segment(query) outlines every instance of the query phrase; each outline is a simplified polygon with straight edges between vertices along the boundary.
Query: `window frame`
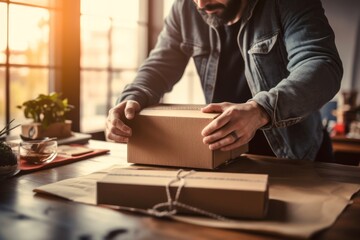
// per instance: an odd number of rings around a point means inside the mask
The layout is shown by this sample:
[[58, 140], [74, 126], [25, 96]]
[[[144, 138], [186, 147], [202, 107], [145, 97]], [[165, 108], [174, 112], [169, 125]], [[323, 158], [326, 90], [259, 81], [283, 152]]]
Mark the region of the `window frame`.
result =
[[[7, 21], [7, 31], [6, 62], [0, 66], [5, 68], [5, 124], [11, 122], [10, 115], [10, 68], [13, 66], [19, 67], [40, 68], [45, 68], [49, 69], [49, 92], [54, 91], [62, 93], [75, 108], [68, 113], [68, 118], [73, 121], [72, 130], [76, 132], [80, 132], [81, 112], [81, 98], [80, 94], [81, 76], [80, 56], [81, 58], [80, 33], [80, 15], [81, 17], [80, 8], [81, 0], [64, 1], [58, 0], [52, 0], [52, 6], [40, 6], [32, 4], [17, 2], [12, 2], [9, 0], [0, 0], [1, 3], [7, 4], [7, 17], [9, 20], [9, 4], [14, 4], [26, 6], [38, 7], [54, 11], [54, 15], [51, 17], [49, 42], [50, 48], [49, 65], [33, 65], [9, 64], [9, 57], [10, 52], [9, 45], [9, 21]], [[142, 11], [146, 11], [147, 17], [147, 41], [145, 41], [144, 52], [142, 57], [145, 59], [155, 44], [158, 35], [162, 27], [163, 21], [163, 1], [141, 0], [145, 7]], [[108, 102], [106, 103], [108, 110], [112, 107], [111, 96], [108, 94]], [[96, 135], [102, 135], [103, 131], [90, 133]]]
[[[55, 61], [51, 61], [51, 55], [53, 55], [51, 47], [49, 47], [49, 64], [26, 64], [10, 63], [10, 50], [9, 45], [10, 39], [10, 14], [9, 10], [10, 8], [10, 4], [17, 6], [33, 7], [47, 10], [51, 13], [55, 13], [59, 11], [59, 6], [56, 4], [59, 0], [50, 0], [49, 6], [44, 6], [35, 4], [5, 0], [0, 0], [0, 3], [6, 4], [6, 34], [5, 63], [0, 63], [0, 67], [5, 68], [5, 80], [4, 78], [5, 86], [5, 116], [3, 116], [6, 126], [11, 120], [11, 110], [10, 101], [11, 89], [10, 68], [20, 68], [25, 67], [31, 69], [47, 69], [49, 72], [49, 76], [48, 80], [49, 84], [49, 91], [54, 90], [53, 86], [56, 78], [54, 74], [57, 70], [57, 65]], [[54, 43], [55, 36], [52, 30], [53, 29], [52, 25], [55, 20], [50, 15], [50, 23], [49, 44]]]

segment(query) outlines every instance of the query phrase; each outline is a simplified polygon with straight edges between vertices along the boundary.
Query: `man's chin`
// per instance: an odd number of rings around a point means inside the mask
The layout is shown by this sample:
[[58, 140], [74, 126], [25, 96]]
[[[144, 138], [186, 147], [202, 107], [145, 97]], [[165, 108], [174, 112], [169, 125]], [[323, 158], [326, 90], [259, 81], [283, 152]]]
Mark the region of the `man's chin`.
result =
[[208, 25], [216, 27], [222, 25], [226, 24], [227, 22], [219, 16], [223, 13], [217, 12], [219, 13], [212, 13], [210, 14], [205, 11], [201, 9], [198, 9], [201, 15], [205, 16], [206, 21]]
[[227, 21], [226, 21], [217, 15], [215, 14], [209, 14], [208, 17], [207, 22], [209, 25], [218, 26], [223, 25], [227, 23]]

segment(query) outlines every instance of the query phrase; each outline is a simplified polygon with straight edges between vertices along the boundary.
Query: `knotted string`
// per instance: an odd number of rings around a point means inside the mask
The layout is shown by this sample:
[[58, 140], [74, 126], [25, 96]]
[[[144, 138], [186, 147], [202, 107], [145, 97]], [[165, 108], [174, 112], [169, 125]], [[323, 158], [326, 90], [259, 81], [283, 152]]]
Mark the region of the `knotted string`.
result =
[[[179, 197], [180, 197], [181, 191], [185, 185], [185, 178], [196, 172], [192, 170], [182, 175], [180, 174], [184, 171], [181, 168], [177, 173], [176, 177], [168, 182], [165, 189], [166, 191], [167, 201], [162, 203], [158, 203], [149, 209], [143, 209], [127, 207], [120, 206], [116, 207], [120, 210], [126, 210], [145, 214], [161, 218], [162, 217], [170, 217], [177, 214], [177, 207], [185, 209], [191, 212], [206, 216], [212, 218], [223, 221], [229, 221], [231, 220], [222, 216], [202, 209], [185, 204], [178, 201]], [[170, 192], [170, 188], [172, 184], [177, 183], [175, 182], [180, 182], [178, 187], [176, 191], [175, 197], [173, 200]], [[165, 208], [164, 211], [160, 209]]]

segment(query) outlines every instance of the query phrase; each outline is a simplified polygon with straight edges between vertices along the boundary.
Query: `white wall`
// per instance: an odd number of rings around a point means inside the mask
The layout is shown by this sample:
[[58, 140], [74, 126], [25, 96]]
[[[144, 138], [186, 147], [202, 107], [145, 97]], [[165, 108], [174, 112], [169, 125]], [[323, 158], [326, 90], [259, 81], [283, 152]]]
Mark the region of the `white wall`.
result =
[[[340, 56], [343, 62], [344, 72], [342, 83], [342, 90], [356, 90], [360, 92], [360, 0], [322, 0], [323, 6], [325, 10], [325, 13], [335, 33], [336, 44], [338, 48]], [[360, 101], [360, 96], [358, 96], [358, 104]]]

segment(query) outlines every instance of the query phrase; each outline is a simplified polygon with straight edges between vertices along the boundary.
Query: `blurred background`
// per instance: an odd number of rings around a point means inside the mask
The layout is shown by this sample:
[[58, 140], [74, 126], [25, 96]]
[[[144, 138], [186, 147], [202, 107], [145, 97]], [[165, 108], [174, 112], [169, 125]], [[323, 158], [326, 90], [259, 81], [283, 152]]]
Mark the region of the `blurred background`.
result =
[[[73, 122], [73, 130], [77, 132], [90, 133], [96, 138], [103, 139], [103, 132], [107, 113], [126, 84], [133, 80], [138, 68], [154, 45], [158, 34], [162, 27], [165, 16], [174, 0], [34, 0], [18, 1], [0, 0], [0, 128], [14, 118], [16, 123], [22, 123], [26, 121], [21, 110], [15, 107], [27, 100], [34, 98], [41, 93], [60, 92], [76, 107], [68, 116]], [[341, 92], [322, 111], [327, 126], [336, 119], [335, 109], [345, 101], [343, 93], [355, 92], [355, 101], [352, 102], [351, 110], [360, 104], [356, 94], [360, 89], [360, 0], [322, 0], [325, 12], [336, 35], [336, 43], [344, 65], [344, 73]], [[175, 87], [172, 93], [165, 95], [163, 101], [175, 103], [204, 103], [200, 85], [192, 62], [190, 62], [182, 80]], [[16, 130], [11, 134], [18, 134]]]

